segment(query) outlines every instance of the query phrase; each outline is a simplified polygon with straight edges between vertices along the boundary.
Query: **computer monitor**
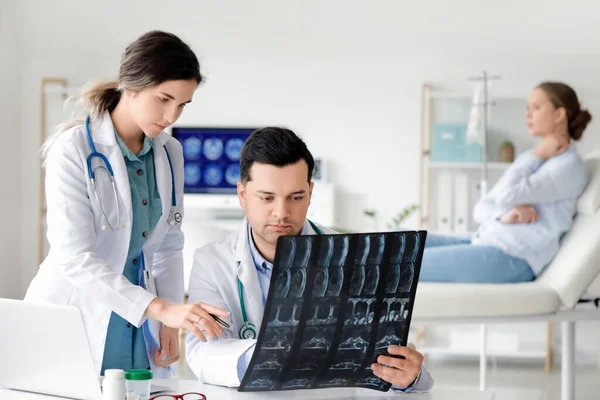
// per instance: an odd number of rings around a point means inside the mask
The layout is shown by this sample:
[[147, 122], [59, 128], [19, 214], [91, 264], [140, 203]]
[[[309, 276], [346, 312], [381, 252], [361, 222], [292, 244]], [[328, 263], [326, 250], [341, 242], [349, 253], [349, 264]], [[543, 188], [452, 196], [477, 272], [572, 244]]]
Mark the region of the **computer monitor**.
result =
[[235, 194], [237, 183], [240, 178], [239, 158], [242, 147], [245, 141], [256, 128], [194, 127], [172, 127], [172, 136], [181, 142], [183, 149], [185, 178], [184, 193], [198, 193]]

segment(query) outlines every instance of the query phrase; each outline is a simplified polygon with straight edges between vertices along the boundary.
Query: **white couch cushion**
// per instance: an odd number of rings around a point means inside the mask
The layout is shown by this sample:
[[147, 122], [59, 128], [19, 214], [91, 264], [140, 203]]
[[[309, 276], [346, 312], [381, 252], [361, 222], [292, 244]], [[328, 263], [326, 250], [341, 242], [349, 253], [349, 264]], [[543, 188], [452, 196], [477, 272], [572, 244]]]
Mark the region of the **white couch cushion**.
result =
[[563, 307], [570, 308], [574, 306], [600, 272], [600, 214], [598, 210], [600, 203], [600, 153], [594, 153], [585, 157], [585, 161], [588, 168], [590, 179], [588, 185], [578, 201], [577, 214], [572, 228], [562, 240], [560, 250], [546, 269], [538, 279], [540, 283], [547, 285], [556, 291], [561, 300]]
[[596, 153], [585, 158], [585, 160], [590, 176], [589, 182], [584, 192], [580, 197], [578, 201], [577, 210], [578, 214], [590, 215], [594, 215], [600, 206], [600, 173], [597, 172], [600, 170], [600, 156]]
[[432, 283], [420, 282], [417, 287], [416, 299], [412, 318], [416, 320], [430, 318], [438, 319], [443, 318], [499, 317], [504, 316], [521, 316], [543, 314], [556, 312], [560, 306], [560, 300], [556, 292], [546, 285], [537, 282], [514, 284], [474, 284], [452, 283]]
[[578, 215], [571, 230], [563, 239], [561, 243], [561, 248], [551, 263], [537, 280], [556, 291], [559, 296], [564, 307], [569, 308], [574, 306], [597, 276], [600, 271], [600, 212], [594, 216]]

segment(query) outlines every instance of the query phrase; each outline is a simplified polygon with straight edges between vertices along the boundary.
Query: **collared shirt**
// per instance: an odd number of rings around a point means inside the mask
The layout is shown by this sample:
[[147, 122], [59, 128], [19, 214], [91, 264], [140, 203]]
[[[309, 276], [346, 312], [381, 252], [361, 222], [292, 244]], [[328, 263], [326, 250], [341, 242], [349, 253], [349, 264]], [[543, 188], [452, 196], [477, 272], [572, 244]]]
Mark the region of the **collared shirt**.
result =
[[[253, 261], [256, 268], [259, 281], [263, 296], [263, 305], [266, 305], [266, 301], [268, 294], [272, 273], [273, 265], [262, 257], [262, 256], [256, 247], [254, 242], [251, 228], [249, 223], [247, 223], [248, 237], [249, 246]], [[302, 229], [300, 235], [307, 235], [309, 223], [305, 221]]]
[[[133, 220], [132, 230], [128, 253], [123, 274], [131, 283], [138, 285], [140, 277], [140, 255], [143, 246], [162, 214], [162, 205], [156, 182], [152, 139], [145, 136], [142, 149], [136, 156], [115, 132], [116, 140], [123, 154], [127, 169], [131, 193]], [[110, 319], [105, 346], [101, 373], [104, 374], [105, 369], [146, 369], [150, 366], [142, 331], [113, 312]]]

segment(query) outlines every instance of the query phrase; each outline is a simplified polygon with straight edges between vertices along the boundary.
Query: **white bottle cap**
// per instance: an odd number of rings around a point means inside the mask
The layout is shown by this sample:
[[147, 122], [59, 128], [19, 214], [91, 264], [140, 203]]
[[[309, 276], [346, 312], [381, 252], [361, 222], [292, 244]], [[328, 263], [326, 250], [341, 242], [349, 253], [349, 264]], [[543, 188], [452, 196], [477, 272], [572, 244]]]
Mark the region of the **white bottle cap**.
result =
[[123, 380], [124, 378], [124, 370], [118, 369], [108, 369], [106, 370], [105, 371], [105, 379]]

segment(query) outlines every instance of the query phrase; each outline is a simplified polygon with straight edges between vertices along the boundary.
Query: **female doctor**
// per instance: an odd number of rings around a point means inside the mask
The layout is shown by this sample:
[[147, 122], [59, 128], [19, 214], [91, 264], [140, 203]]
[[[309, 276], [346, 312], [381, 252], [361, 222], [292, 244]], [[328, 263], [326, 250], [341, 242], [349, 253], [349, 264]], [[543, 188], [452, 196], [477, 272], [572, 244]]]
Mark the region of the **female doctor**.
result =
[[163, 131], [177, 120], [203, 79], [197, 58], [191, 49], [175, 35], [153, 30], [143, 35], [127, 47], [122, 57], [118, 81], [92, 84], [83, 93], [82, 100], [89, 114], [85, 121], [72, 121], [66, 124], [44, 144], [49, 252], [27, 292], [26, 300], [72, 305], [80, 309], [97, 371], [102, 375], [106, 369], [152, 368], [155, 377], [168, 376], [169, 365], [178, 360], [178, 328], [186, 328], [205, 342], [205, 335], [221, 335], [224, 331], [209, 314], [227, 317], [228, 312], [202, 303], [183, 304], [183, 234], [181, 230], [183, 190], [183, 156], [180, 144]]

